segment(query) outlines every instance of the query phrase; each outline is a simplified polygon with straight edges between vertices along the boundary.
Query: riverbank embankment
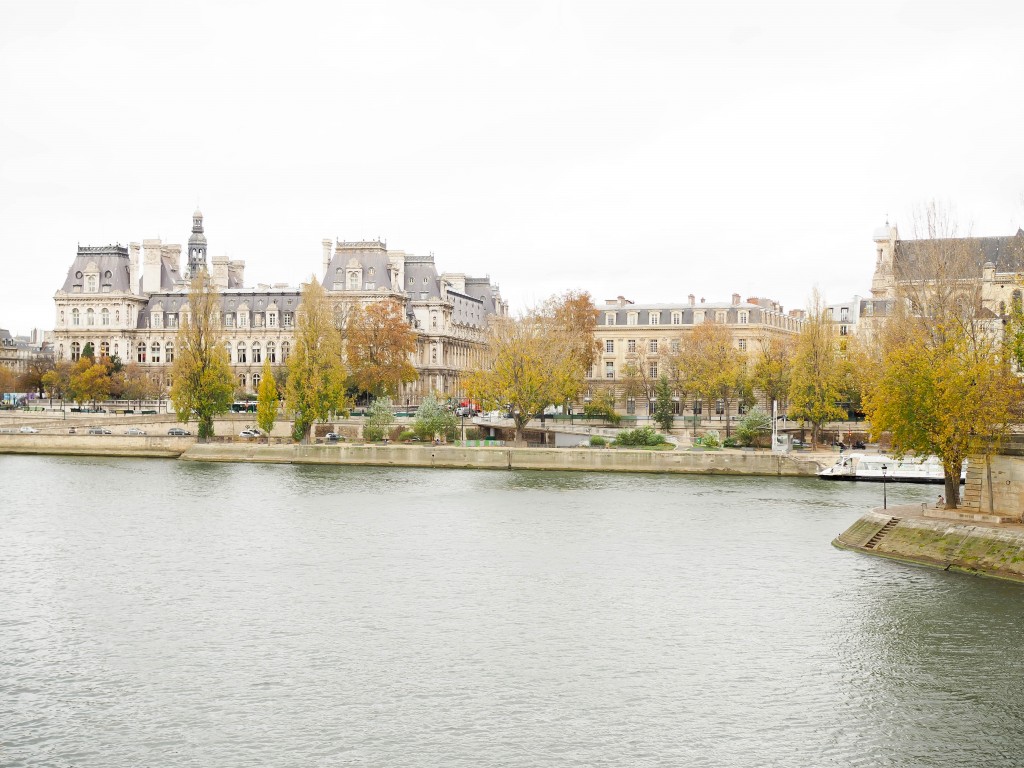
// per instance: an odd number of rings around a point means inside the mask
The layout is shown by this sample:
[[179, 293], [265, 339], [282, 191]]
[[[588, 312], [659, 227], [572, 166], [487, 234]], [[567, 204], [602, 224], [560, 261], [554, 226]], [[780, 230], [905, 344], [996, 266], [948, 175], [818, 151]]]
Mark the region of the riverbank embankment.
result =
[[818, 472], [821, 465], [814, 458], [748, 451], [652, 451], [621, 449], [433, 446], [409, 444], [267, 444], [252, 442], [197, 443], [194, 438], [103, 435], [20, 435], [0, 435], [0, 453], [155, 457], [174, 458], [191, 461], [281, 463], [438, 468], [513, 469], [542, 470], [810, 477]]
[[832, 542], [837, 547], [907, 562], [943, 568], [971, 574], [1024, 582], [1024, 525], [1017, 523], [988, 523], [946, 519], [927, 516], [930, 511], [919, 504], [873, 510], [865, 514]]

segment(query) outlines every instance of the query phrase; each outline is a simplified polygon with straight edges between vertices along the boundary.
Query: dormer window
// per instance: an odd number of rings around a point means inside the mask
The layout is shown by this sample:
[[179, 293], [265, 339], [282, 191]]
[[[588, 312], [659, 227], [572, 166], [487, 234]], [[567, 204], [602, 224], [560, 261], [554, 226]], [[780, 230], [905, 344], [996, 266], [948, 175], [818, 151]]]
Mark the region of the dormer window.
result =
[[615, 313], [613, 312], [605, 313], [605, 326], [613, 326], [616, 324]]
[[93, 293], [97, 291], [97, 275], [88, 275], [86, 278], [86, 292]]

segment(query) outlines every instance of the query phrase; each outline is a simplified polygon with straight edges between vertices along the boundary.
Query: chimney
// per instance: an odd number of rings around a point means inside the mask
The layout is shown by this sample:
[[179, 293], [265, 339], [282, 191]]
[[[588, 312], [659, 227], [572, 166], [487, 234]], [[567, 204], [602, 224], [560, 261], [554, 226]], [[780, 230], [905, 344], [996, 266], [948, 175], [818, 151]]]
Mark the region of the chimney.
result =
[[328, 270], [331, 260], [332, 241], [329, 239], [322, 239], [323, 257], [323, 275], [326, 280]]
[[705, 302], [705, 297], [701, 297], [700, 302], [702, 304], [706, 303]]
[[142, 244], [143, 251], [142, 270], [142, 293], [152, 293], [157, 292], [161, 289], [160, 282], [161, 258], [162, 245], [160, 239], [145, 239]]
[[212, 270], [211, 277], [214, 287], [220, 290], [225, 290], [228, 286], [228, 258], [225, 256], [214, 256], [212, 259]]
[[732, 293], [732, 306], [736, 306], [740, 304], [740, 294], [736, 293]]
[[139, 289], [139, 274], [140, 243], [129, 243], [129, 289], [131, 293], [138, 293]]
[[695, 295], [693, 294], [689, 294], [688, 297], [689, 302], [690, 306], [694, 306], [695, 304]]
[[231, 260], [228, 265], [229, 280], [228, 287], [244, 288], [244, 278], [245, 260]]

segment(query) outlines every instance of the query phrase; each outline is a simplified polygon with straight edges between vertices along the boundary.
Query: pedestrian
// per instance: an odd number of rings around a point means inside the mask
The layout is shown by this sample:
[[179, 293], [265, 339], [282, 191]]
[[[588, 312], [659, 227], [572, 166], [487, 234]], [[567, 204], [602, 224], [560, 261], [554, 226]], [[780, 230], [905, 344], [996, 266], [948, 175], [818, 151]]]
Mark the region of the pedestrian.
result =
[[944, 507], [945, 503], [944, 496], [940, 494], [938, 497], [938, 499], [936, 504], [936, 508], [940, 508]]

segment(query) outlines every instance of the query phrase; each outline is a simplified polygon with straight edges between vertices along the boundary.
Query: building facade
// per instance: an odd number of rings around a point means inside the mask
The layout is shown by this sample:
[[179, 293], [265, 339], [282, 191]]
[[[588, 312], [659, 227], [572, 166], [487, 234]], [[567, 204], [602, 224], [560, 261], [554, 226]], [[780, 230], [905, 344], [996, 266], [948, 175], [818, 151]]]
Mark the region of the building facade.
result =
[[[653, 406], [647, 396], [630, 392], [628, 367], [642, 367], [642, 378], [652, 383], [663, 373], [672, 377], [673, 356], [679, 352], [687, 337], [702, 323], [716, 323], [728, 329], [734, 347], [752, 358], [760, 352], [762, 339], [774, 337], [795, 337], [804, 326], [803, 310], [785, 311], [777, 301], [756, 297], [741, 301], [739, 294], [733, 294], [730, 302], [707, 302], [691, 294], [684, 304], [635, 304], [621, 296], [598, 307], [598, 318], [594, 333], [600, 351], [598, 360], [588, 373], [589, 398], [601, 388], [613, 394], [617, 409], [628, 415], [647, 415]], [[705, 403], [691, 397], [687, 402], [677, 401], [677, 414], [703, 414]], [[706, 404], [722, 414], [726, 403]], [[733, 414], [739, 409], [730, 406]]]
[[[294, 347], [294, 321], [301, 302], [301, 290], [284, 283], [244, 286], [245, 262], [217, 255], [208, 260], [203, 215], [198, 209], [193, 215], [185, 268], [181, 264], [181, 246], [148, 239], [125, 246], [79, 247], [63, 286], [55, 294], [54, 354], [57, 360], [77, 361], [89, 343], [98, 355], [108, 355], [141, 365], [161, 388], [168, 389], [179, 323], [188, 306], [188, 279], [199, 270], [208, 269], [221, 301], [222, 330], [240, 392], [256, 393], [264, 361], [283, 366]], [[472, 278], [460, 273], [437, 273], [433, 258], [388, 249], [382, 241], [351, 242], [323, 240], [322, 281], [341, 325], [352, 306], [388, 299], [398, 300], [417, 337], [417, 349], [412, 361], [420, 377], [406, 386], [399, 399], [412, 404], [433, 391], [458, 395], [461, 374], [480, 358], [488, 316], [507, 314], [507, 305], [489, 278]]]

